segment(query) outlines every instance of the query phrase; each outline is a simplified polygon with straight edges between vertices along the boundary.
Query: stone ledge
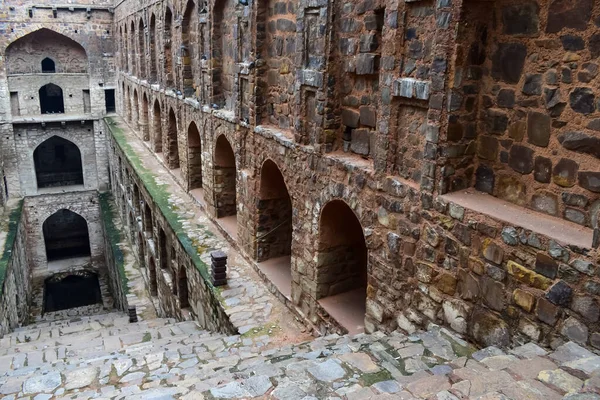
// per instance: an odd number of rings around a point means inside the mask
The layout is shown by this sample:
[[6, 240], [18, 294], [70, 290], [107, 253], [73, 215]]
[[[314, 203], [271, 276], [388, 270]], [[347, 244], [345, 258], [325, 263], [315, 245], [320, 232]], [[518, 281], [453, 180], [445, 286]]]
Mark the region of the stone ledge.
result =
[[524, 228], [566, 244], [588, 249], [592, 248], [593, 230], [568, 221], [518, 206], [514, 204], [473, 189], [469, 189], [443, 195], [439, 197], [446, 201], [455, 203], [465, 208], [518, 227]]

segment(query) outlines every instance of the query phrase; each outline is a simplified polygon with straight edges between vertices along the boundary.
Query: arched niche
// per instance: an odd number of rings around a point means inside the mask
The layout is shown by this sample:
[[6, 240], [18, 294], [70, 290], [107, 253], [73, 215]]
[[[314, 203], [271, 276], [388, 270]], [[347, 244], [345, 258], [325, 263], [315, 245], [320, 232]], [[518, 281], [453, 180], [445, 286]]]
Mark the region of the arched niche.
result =
[[33, 154], [35, 172], [38, 189], [52, 187], [78, 185], [83, 185], [84, 181], [81, 154], [80, 150], [75, 144], [68, 140], [58, 136], [53, 136], [36, 147]]

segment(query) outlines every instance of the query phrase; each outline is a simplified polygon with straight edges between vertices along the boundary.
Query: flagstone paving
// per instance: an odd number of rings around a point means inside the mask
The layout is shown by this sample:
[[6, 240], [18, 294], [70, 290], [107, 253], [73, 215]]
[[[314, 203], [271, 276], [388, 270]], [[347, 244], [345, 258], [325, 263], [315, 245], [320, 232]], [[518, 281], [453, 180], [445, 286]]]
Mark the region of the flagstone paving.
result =
[[572, 342], [563, 344], [554, 351], [549, 351], [531, 343], [506, 351], [491, 347], [477, 351], [459, 337], [443, 328], [432, 325], [428, 331], [407, 335], [401, 333], [346, 336], [332, 335], [297, 344], [282, 344], [267, 335], [254, 336], [250, 334], [229, 336], [202, 331], [194, 321], [181, 322], [159, 318], [131, 324], [122, 313], [107, 313], [94, 316], [42, 323], [18, 329], [0, 340], [0, 399], [250, 399], [424, 399], [448, 400], [465, 399], [543, 399], [594, 400], [600, 398], [600, 356]]

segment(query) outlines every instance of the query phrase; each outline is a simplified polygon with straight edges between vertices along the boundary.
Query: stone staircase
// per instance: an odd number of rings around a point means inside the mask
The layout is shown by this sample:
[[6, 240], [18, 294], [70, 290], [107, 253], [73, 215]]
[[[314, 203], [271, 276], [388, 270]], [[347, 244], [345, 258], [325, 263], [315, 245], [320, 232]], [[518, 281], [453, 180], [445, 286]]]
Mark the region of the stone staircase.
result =
[[22, 328], [0, 339], [0, 399], [30, 398], [35, 400], [64, 399], [247, 399], [406, 399], [460, 400], [465, 399], [543, 399], [600, 400], [600, 357], [571, 342], [562, 345], [552, 353], [530, 343], [506, 352], [493, 347], [477, 351], [451, 332], [433, 325], [428, 331], [408, 336], [400, 333], [347, 336], [331, 335], [303, 343], [282, 343], [261, 331], [251, 331], [243, 335], [227, 336], [203, 331], [193, 321], [177, 322], [172, 319], [156, 319], [130, 324], [125, 314], [114, 312], [94, 316], [40, 323]]

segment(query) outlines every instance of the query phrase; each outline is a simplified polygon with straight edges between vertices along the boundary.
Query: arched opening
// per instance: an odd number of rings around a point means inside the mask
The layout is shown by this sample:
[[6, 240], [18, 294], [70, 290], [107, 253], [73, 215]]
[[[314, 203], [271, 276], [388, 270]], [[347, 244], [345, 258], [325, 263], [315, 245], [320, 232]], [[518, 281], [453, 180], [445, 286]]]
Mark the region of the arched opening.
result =
[[157, 73], [156, 38], [156, 17], [152, 13], [150, 21], [149, 41], [150, 59], [150, 79], [151, 83], [157, 82]]
[[137, 128], [139, 121], [139, 101], [137, 89], [134, 89], [133, 93], [132, 114], [132, 125]]
[[137, 239], [137, 243], [138, 247], [137, 249], [140, 262], [140, 265], [143, 269], [144, 265], [145, 256], [144, 247], [144, 241], [143, 236], [141, 232], [138, 232]]
[[125, 48], [123, 43], [124, 37], [123, 28], [121, 25], [119, 28], [119, 66], [121, 70], [125, 70], [124, 56], [125, 52]]
[[173, 71], [172, 36], [172, 31], [173, 15], [170, 8], [168, 6], [166, 9], [164, 23], [163, 43], [164, 45], [164, 73], [166, 82], [166, 86], [172, 87], [174, 83]]
[[46, 219], [43, 224], [42, 228], [46, 252], [47, 262], [52, 261], [90, 256], [90, 245], [88, 228], [86, 220], [78, 214], [66, 209], [61, 209]]
[[179, 301], [179, 305], [181, 309], [188, 308], [189, 306], [189, 297], [187, 279], [187, 275], [185, 267], [183, 265], [179, 267], [179, 269], [177, 276], [177, 293]]
[[41, 114], [45, 114], [64, 113], [64, 103], [63, 92], [61, 88], [54, 84], [50, 83], [43, 86], [39, 89], [39, 93], [40, 105]]
[[148, 270], [150, 285], [150, 295], [153, 296], [157, 296], [157, 285], [156, 266], [155, 261], [153, 257], [150, 257], [148, 266]]
[[291, 296], [291, 256], [292, 234], [292, 202], [283, 177], [277, 165], [272, 160], [266, 160], [261, 168], [260, 181], [260, 188], [257, 203], [256, 238], [256, 257], [260, 268], [282, 293], [286, 296]]
[[51, 59], [47, 57], [42, 60], [41, 65], [42, 73], [55, 73], [56, 71], [55, 62]]
[[142, 109], [140, 121], [141, 129], [144, 141], [149, 141], [149, 137], [148, 114], [148, 99], [146, 93], [143, 93], [142, 98]]
[[159, 226], [159, 255], [158, 253], [161, 270], [166, 270], [168, 269], [168, 265], [167, 242], [165, 233], [161, 226], [160, 228]]
[[148, 203], [146, 202], [145, 201], [144, 210], [143, 227], [145, 232], [149, 233], [151, 236], [153, 229], [152, 216], [152, 212], [150, 207]]
[[138, 53], [139, 73], [139, 77], [142, 79], [146, 78], [146, 66], [145, 59], [146, 61], [145, 52], [145, 39], [144, 24], [142, 19], [140, 18], [138, 26]]
[[191, 122], [188, 128], [188, 174], [189, 190], [191, 190], [202, 187], [202, 159], [201, 154], [202, 152], [200, 135], [197, 126], [195, 122]]
[[332, 200], [322, 208], [319, 224], [319, 229], [316, 282], [316, 298], [324, 309], [337, 321], [351, 333], [363, 332], [364, 328], [364, 321], [366, 306], [367, 269], [367, 249], [362, 227], [358, 219], [350, 207], [344, 202], [340, 200]]
[[88, 68], [87, 54], [84, 48], [76, 41], [66, 36], [47, 28], [42, 28], [17, 39], [6, 48], [5, 61], [7, 75], [31, 73], [40, 73], [40, 66], [42, 73], [52, 73], [56, 72], [67, 73], [86, 73]]
[[235, 216], [237, 211], [236, 192], [236, 171], [235, 156], [232, 148], [228, 140], [224, 135], [220, 135], [217, 139], [215, 148], [214, 163], [214, 178], [215, 182], [214, 189], [215, 194], [217, 218], [221, 218], [231, 216]]
[[197, 24], [195, 20], [195, 5], [192, 0], [188, 0], [182, 23], [182, 46], [181, 50], [182, 72], [183, 93], [187, 97], [194, 96], [195, 92], [194, 85], [194, 63], [195, 53], [194, 49], [196, 43], [191, 40], [196, 38], [196, 33], [194, 28]]
[[211, 60], [212, 74], [212, 85], [213, 89], [212, 98], [212, 102], [221, 108], [232, 110], [234, 106], [233, 85], [235, 61], [234, 41], [231, 39], [233, 32], [233, 28], [230, 22], [230, 18], [224, 16], [235, 15], [236, 5], [237, 1], [233, 0], [221, 0], [215, 2], [213, 10], [212, 41], [212, 56]]
[[153, 136], [154, 150], [157, 154], [162, 152], [162, 120], [160, 104], [158, 100], [155, 100], [153, 110]]
[[180, 167], [179, 158], [178, 143], [178, 139], [177, 122], [175, 114], [172, 108], [169, 111], [169, 116], [167, 137], [168, 153], [167, 164], [169, 169], [176, 169]]
[[130, 26], [130, 44], [129, 42], [130, 49], [131, 71], [132, 74], [137, 74], [138, 70], [137, 63], [137, 57], [135, 39], [135, 24], [132, 20]]
[[53, 136], [42, 143], [34, 150], [33, 156], [37, 185], [38, 189], [50, 187], [77, 185], [84, 185], [81, 155], [78, 147], [70, 141], [57, 136]]
[[127, 24], [125, 24], [124, 31], [125, 37], [124, 35], [125, 48], [124, 61], [126, 64], [126, 71], [131, 74], [131, 59], [129, 41], [128, 31]]
[[84, 271], [66, 274], [57, 274], [45, 280], [44, 295], [44, 313], [51, 312], [102, 303], [102, 297], [97, 273]]
[[129, 87], [127, 87], [125, 93], [124, 103], [125, 107], [125, 113], [126, 121], [131, 122], [131, 103], [130, 92]]

